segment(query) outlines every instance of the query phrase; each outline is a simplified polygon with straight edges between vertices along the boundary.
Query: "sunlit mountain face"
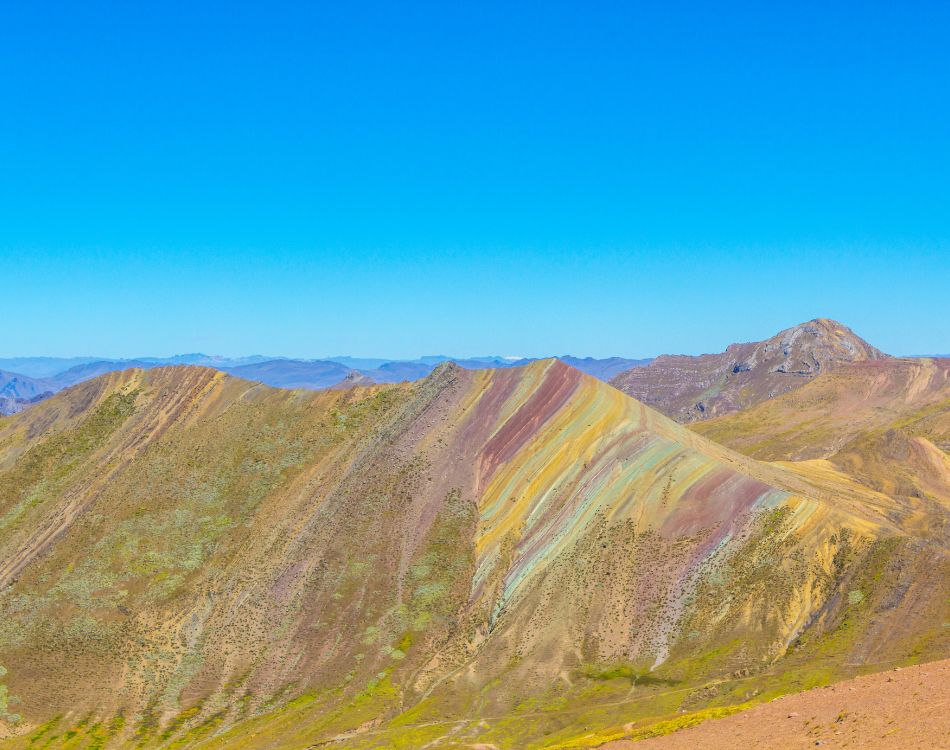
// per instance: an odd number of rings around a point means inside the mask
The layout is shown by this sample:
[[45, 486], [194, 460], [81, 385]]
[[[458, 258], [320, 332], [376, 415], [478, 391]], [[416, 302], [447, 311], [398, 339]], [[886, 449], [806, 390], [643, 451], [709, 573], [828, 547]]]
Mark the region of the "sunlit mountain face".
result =
[[692, 429], [555, 358], [495, 369], [469, 369], [444, 361], [419, 381], [307, 391], [275, 388], [206, 367], [168, 366], [112, 371], [70, 387], [0, 422], [0, 653], [4, 742], [10, 747], [308, 747], [588, 747], [679, 716], [703, 716], [888, 664], [950, 654], [950, 592], [946, 361], [869, 358], [821, 372], [787, 395]]

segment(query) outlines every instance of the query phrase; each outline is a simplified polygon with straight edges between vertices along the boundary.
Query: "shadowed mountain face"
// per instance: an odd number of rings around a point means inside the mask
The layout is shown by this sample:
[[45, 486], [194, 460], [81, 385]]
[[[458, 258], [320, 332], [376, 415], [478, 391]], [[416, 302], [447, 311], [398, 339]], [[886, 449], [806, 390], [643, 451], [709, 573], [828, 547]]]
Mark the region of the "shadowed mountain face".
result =
[[51, 390], [48, 384], [42, 379], [36, 379], [10, 372], [0, 370], [0, 416], [11, 415], [51, 395]]
[[0, 723], [11, 747], [83, 745], [298, 748], [334, 739], [336, 747], [492, 745], [502, 748], [544, 747], [597, 734], [639, 717], [658, 717], [759, 691], [778, 690], [859, 664], [948, 653], [949, 589], [945, 507], [880, 493], [843, 476], [825, 477], [761, 463], [723, 448], [561, 362], [548, 360], [517, 368], [469, 371], [447, 363], [418, 383], [314, 392], [276, 390], [195, 366], [123, 371], [85, 382], [0, 423]]
[[842, 324], [826, 319], [818, 319], [788, 329], [765, 341], [730, 345], [724, 353], [697, 356], [665, 355], [658, 357], [647, 366], [633, 369], [616, 376], [611, 382], [617, 388], [682, 423], [688, 423], [738, 411], [800, 387], [818, 375], [834, 369], [844, 363], [882, 359], [887, 356], [867, 343]]
[[43, 380], [31, 378], [15, 373], [0, 370], [0, 396], [19, 399], [31, 399], [46, 392], [47, 389]]
[[43, 393], [32, 398], [28, 398], [0, 395], [0, 417], [7, 416], [21, 412], [30, 406], [43, 400], [51, 395], [51, 393]]
[[101, 358], [91, 357], [74, 357], [70, 358], [50, 357], [11, 357], [7, 358], [0, 358], [0, 369], [24, 375], [31, 378], [40, 379], [51, 377], [74, 366], [95, 361]]

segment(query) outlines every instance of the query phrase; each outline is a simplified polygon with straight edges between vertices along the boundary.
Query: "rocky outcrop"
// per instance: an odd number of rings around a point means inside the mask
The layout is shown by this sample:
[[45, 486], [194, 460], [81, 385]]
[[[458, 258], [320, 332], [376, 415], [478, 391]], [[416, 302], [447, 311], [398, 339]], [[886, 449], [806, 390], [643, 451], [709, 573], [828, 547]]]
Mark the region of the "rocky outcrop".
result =
[[682, 423], [703, 420], [741, 410], [800, 387], [821, 373], [828, 372], [845, 363], [883, 359], [886, 355], [862, 339], [841, 323], [823, 318], [810, 321], [785, 330], [765, 341], [733, 344], [721, 353], [696, 356], [662, 355], [645, 367], [634, 368], [619, 375], [611, 381], [614, 386]]

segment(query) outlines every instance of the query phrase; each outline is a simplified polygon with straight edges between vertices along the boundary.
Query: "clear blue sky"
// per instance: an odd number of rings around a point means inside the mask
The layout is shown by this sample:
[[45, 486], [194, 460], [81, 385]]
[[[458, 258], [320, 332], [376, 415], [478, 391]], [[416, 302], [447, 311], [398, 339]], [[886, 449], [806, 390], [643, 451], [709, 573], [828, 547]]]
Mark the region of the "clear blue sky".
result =
[[427, 353], [524, 355], [697, 353], [760, 337], [814, 316], [839, 318], [880, 347], [895, 353], [950, 352], [950, 3], [930, 3], [284, 3], [4, 3], [0, 17], [0, 355], [162, 355], [190, 351], [318, 356], [343, 354], [409, 357]]

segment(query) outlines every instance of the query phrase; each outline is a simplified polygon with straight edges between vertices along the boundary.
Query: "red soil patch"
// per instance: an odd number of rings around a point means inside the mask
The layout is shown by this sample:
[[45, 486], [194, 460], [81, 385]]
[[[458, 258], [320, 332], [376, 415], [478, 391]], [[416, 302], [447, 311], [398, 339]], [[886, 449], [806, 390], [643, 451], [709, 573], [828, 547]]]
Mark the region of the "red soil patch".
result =
[[[505, 423], [486, 445], [482, 451], [480, 459], [479, 488], [484, 487], [490, 480], [496, 468], [513, 457], [559, 409], [565, 405], [583, 377], [580, 371], [555, 361], [549, 368], [542, 383], [527, 401]], [[504, 377], [498, 379], [504, 381]]]
[[772, 750], [803, 750], [807, 748], [850, 748], [868, 750], [897, 749], [950, 749], [950, 659], [866, 676], [778, 699], [726, 718], [712, 721], [666, 736], [637, 742], [620, 741], [604, 744], [604, 750], [727, 750], [761, 748]]

